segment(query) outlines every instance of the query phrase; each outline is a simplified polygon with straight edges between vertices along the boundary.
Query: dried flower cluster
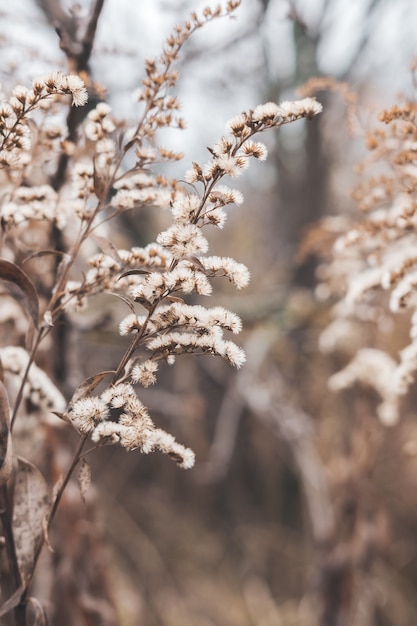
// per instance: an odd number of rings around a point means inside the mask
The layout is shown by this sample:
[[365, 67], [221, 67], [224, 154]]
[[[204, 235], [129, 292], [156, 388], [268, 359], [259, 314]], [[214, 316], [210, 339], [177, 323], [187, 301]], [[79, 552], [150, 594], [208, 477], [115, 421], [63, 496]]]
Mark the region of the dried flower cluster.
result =
[[45, 109], [50, 106], [51, 97], [65, 94], [70, 95], [75, 106], [83, 106], [87, 101], [87, 91], [82, 80], [77, 75], [65, 75], [60, 72], [55, 72], [34, 80], [31, 89], [21, 86], [15, 88], [12, 95], [8, 100], [4, 98], [0, 103], [0, 167], [16, 167], [27, 164], [31, 157], [30, 149], [32, 145], [30, 129], [28, 122], [31, 112], [41, 107]]
[[373, 166], [376, 173], [358, 186], [353, 195], [365, 217], [353, 224], [339, 218], [328, 220], [323, 227], [336, 235], [331, 262], [318, 269], [322, 282], [317, 293], [324, 295], [337, 291], [342, 298], [334, 309], [335, 318], [324, 334], [322, 344], [325, 348], [337, 345], [343, 335], [345, 344], [350, 341], [358, 329], [355, 320], [382, 330], [392, 330], [396, 324], [404, 325], [404, 318], [410, 324], [409, 343], [400, 353], [399, 360], [376, 347], [360, 349], [345, 370], [331, 378], [332, 388], [348, 387], [357, 382], [373, 387], [382, 399], [377, 412], [383, 424], [392, 425], [399, 420], [399, 398], [406, 393], [414, 380], [417, 369], [417, 257], [414, 249], [417, 244], [417, 170], [416, 166], [417, 124], [415, 103], [407, 103], [402, 106], [394, 106], [378, 115], [382, 124], [366, 134], [366, 144], [371, 153], [365, 164]]
[[[71, 146], [65, 138], [65, 129], [48, 123], [49, 107], [59, 105], [58, 97], [69, 93], [75, 106], [86, 104], [87, 92], [79, 76], [66, 76], [57, 72], [34, 81], [32, 89], [16, 88], [8, 102], [3, 103], [0, 111], [1, 161], [4, 173], [1, 212], [4, 254], [18, 265], [22, 257], [20, 250], [32, 255], [30, 280], [37, 284], [43, 320], [30, 355], [19, 348], [5, 347], [2, 352], [3, 367], [22, 378], [21, 398], [38, 393], [39, 399], [63, 413], [62, 396], [34, 364], [37, 347], [53, 328], [61, 313], [86, 307], [91, 296], [104, 292], [120, 294], [132, 312], [120, 322], [120, 334], [131, 337], [130, 345], [115, 371], [110, 387], [99, 396], [78, 389], [63, 416], [81, 433], [97, 443], [118, 443], [130, 450], [138, 447], [144, 452], [159, 449], [173, 457], [183, 467], [192, 466], [193, 454], [175, 442], [173, 438], [155, 427], [132, 385], [154, 385], [161, 363], [172, 364], [180, 354], [208, 354], [221, 356], [238, 369], [245, 361], [244, 352], [224, 333], [238, 333], [242, 326], [239, 317], [221, 307], [207, 308], [185, 302], [190, 294], [209, 296], [212, 292], [212, 278], [225, 277], [240, 290], [249, 283], [249, 270], [229, 257], [208, 256], [208, 241], [203, 231], [207, 226], [224, 227], [229, 205], [239, 205], [244, 201], [241, 192], [223, 183], [224, 177], [237, 178], [248, 166], [251, 159], [266, 160], [267, 148], [253, 137], [257, 134], [302, 118], [312, 118], [321, 111], [321, 105], [312, 98], [278, 104], [269, 102], [228, 121], [225, 134], [210, 150], [210, 159], [204, 164], [193, 163], [185, 175], [185, 182], [170, 181], [152, 170], [158, 162], [178, 160], [182, 156], [157, 145], [158, 129], [174, 126], [181, 128], [184, 122], [176, 115], [180, 105], [170, 91], [177, 81], [177, 72], [171, 68], [189, 35], [206, 22], [232, 12], [239, 2], [229, 2], [226, 9], [205, 10], [201, 19], [195, 13], [184, 27], [178, 27], [167, 41], [160, 59], [147, 60], [142, 88], [136, 95], [142, 110], [139, 123], [131, 126], [116, 119], [107, 103], [101, 102], [87, 115], [78, 144]], [[88, 268], [80, 281], [73, 278], [74, 264], [80, 264], [82, 246], [94, 233], [103, 233], [107, 222], [124, 211], [146, 206], [171, 207], [172, 225], [158, 235], [156, 242], [142, 248], [116, 249], [107, 238], [98, 237], [102, 250], [85, 259]], [[70, 182], [56, 190], [46, 176], [42, 184], [28, 185], [38, 165], [42, 166], [45, 147], [53, 161], [53, 155], [62, 151], [72, 160]], [[48, 249], [53, 227], [62, 232], [62, 239], [69, 243], [58, 264]]]
[[[243, 329], [238, 315], [220, 306], [206, 307], [196, 302], [199, 297], [212, 295], [214, 281], [225, 278], [239, 290], [249, 285], [249, 269], [228, 256], [210, 256], [207, 230], [225, 227], [229, 207], [242, 205], [243, 195], [226, 180], [239, 177], [253, 160], [265, 161], [268, 149], [254, 136], [303, 118], [311, 119], [323, 109], [314, 98], [260, 105], [229, 120], [224, 136], [210, 149], [207, 163], [193, 163], [181, 180], [170, 180], [158, 171], [159, 163], [178, 161], [182, 155], [160, 145], [160, 131], [168, 127], [183, 128], [178, 101], [171, 92], [179, 76], [173, 66], [190, 35], [211, 20], [232, 14], [240, 1], [229, 0], [224, 8], [205, 9], [200, 18], [196, 13], [169, 37], [159, 58], [147, 60], [141, 89], [135, 94], [139, 112], [135, 123], [118, 119], [104, 100], [81, 116], [68, 103], [81, 108], [87, 101], [87, 88], [95, 88], [86, 70], [85, 75], [53, 73], [33, 81], [31, 88], [17, 87], [9, 98], [0, 96], [0, 278], [3, 284], [0, 339], [0, 493], [7, 496], [2, 528], [14, 528], [16, 542], [9, 533], [6, 544], [10, 571], [14, 571], [9, 609], [22, 616], [40, 552], [62, 496], [77, 466], [80, 470], [79, 486], [84, 499], [90, 478], [86, 456], [99, 446], [118, 444], [129, 451], [162, 452], [186, 470], [194, 465], [194, 453], [155, 425], [140, 398], [140, 389], [155, 384], [161, 368], [183, 355], [220, 355], [238, 369], [245, 363], [245, 352], [229, 338]], [[68, 393], [74, 373], [66, 353], [80, 309], [86, 309], [97, 294], [115, 295], [129, 311], [119, 322], [119, 331], [127, 348], [112, 370], [93, 374]], [[144, 207], [161, 207], [173, 220], [158, 236], [155, 241], [143, 246], [116, 245], [109, 224], [127, 211], [137, 211]], [[15, 453], [35, 420], [37, 438], [46, 448], [51, 482], [62, 472], [64, 476], [51, 489], [35, 465], [22, 458], [12, 465], [12, 442]], [[62, 429], [70, 425], [80, 438], [71, 463], [62, 471], [62, 462], [55, 460], [51, 434], [59, 416]], [[61, 37], [72, 68], [77, 67], [76, 54]], [[62, 377], [66, 398], [54, 380]], [[94, 23], [86, 31], [92, 45]], [[98, 16], [102, 3], [96, 2], [94, 15]]]
[[139, 399], [132, 385], [124, 382], [110, 387], [98, 397], [89, 396], [78, 400], [71, 406], [68, 417], [81, 433], [91, 435], [91, 441], [105, 443], [118, 443], [128, 450], [140, 449], [144, 453], [149, 453], [157, 449], [170, 456], [183, 468], [190, 468], [194, 463], [194, 453], [175, 441], [174, 437], [162, 430], [155, 427], [145, 407]]
[[[232, 119], [227, 124], [228, 134], [210, 149], [211, 159], [205, 164], [194, 163], [184, 176], [192, 191], [175, 184], [163, 198], [170, 205], [173, 221], [172, 225], [158, 236], [156, 242], [143, 248], [134, 247], [129, 250], [112, 249], [110, 254], [100, 253], [87, 260], [90, 268], [81, 282], [67, 281], [61, 303], [66, 309], [84, 307], [91, 295], [104, 291], [121, 293], [130, 303], [132, 312], [120, 322], [120, 334], [132, 336], [132, 343], [117, 373], [126, 394], [126, 403], [136, 403], [136, 409], [124, 414], [123, 421], [112, 419], [111, 402], [100, 397], [86, 397], [74, 404], [67, 416], [82, 433], [91, 433], [94, 441], [105, 439], [118, 442], [129, 449], [137, 448], [148, 452], [156, 447], [172, 455], [167, 442], [162, 445], [159, 431], [155, 430], [146, 410], [134, 394], [131, 384], [141, 384], [146, 387], [154, 383], [161, 361], [172, 365], [179, 354], [208, 354], [224, 356], [234, 367], [240, 367], [245, 361], [244, 352], [233, 342], [224, 338], [224, 331], [240, 332], [242, 324], [238, 316], [221, 307], [209, 308], [187, 304], [183, 298], [193, 293], [208, 297], [212, 292], [211, 277], [224, 276], [240, 290], [249, 283], [249, 271], [245, 266], [228, 257], [205, 256], [209, 246], [202, 229], [209, 225], [223, 227], [227, 218], [226, 206], [243, 203], [241, 192], [220, 183], [225, 176], [236, 177], [249, 166], [250, 158], [265, 159], [267, 152], [263, 144], [252, 139], [255, 134], [304, 117], [312, 117], [321, 111], [321, 106], [312, 98], [295, 102], [268, 103]], [[117, 179], [117, 190], [109, 208], [115, 211], [138, 205], [143, 197], [149, 203], [161, 198], [158, 194], [159, 181], [137, 169]], [[78, 198], [87, 203], [94, 191], [94, 184], [83, 184], [78, 186]], [[176, 443], [177, 451], [174, 456], [184, 468], [191, 463], [191, 453], [187, 449], [185, 457]], [[93, 168], [83, 167], [81, 180], [93, 179]], [[101, 116], [95, 110], [89, 116], [87, 127]], [[159, 432], [156, 444], [149, 437], [151, 432]], [[146, 314], [134, 311], [134, 303], [138, 303]], [[121, 186], [122, 179], [128, 183]], [[106, 107], [105, 116], [110, 112]]]
[[[249, 269], [227, 256], [208, 256], [209, 244], [205, 232], [209, 226], [224, 228], [229, 206], [243, 204], [243, 194], [226, 183], [225, 178], [238, 178], [249, 165], [251, 159], [266, 160], [268, 150], [254, 135], [303, 118], [310, 119], [321, 112], [321, 105], [312, 98], [278, 104], [268, 102], [229, 120], [225, 135], [210, 149], [207, 163], [193, 163], [181, 182], [160, 176], [155, 166], [162, 161], [177, 161], [182, 155], [159, 146], [159, 130], [171, 126], [182, 128], [178, 101], [170, 92], [178, 77], [172, 66], [189, 36], [209, 20], [232, 13], [239, 3], [230, 1], [225, 9], [205, 10], [201, 19], [195, 14], [168, 39], [160, 59], [146, 61], [146, 76], [136, 97], [141, 111], [136, 125], [118, 120], [107, 103], [99, 102], [78, 127], [78, 141], [69, 141], [66, 129], [57, 124], [55, 113], [68, 106], [63, 96], [71, 95], [73, 105], [82, 106], [87, 100], [87, 91], [79, 76], [54, 73], [34, 81], [31, 89], [19, 87], [0, 104], [1, 242], [0, 277], [9, 283], [10, 291], [2, 317], [13, 330], [2, 338], [0, 353], [2, 372], [13, 405], [10, 431], [21, 414], [22, 400], [34, 410], [56, 413], [82, 436], [79, 449], [52, 506], [51, 520], [65, 485], [78, 461], [87, 438], [96, 446], [114, 444], [148, 453], [158, 450], [174, 459], [184, 469], [194, 465], [194, 453], [155, 425], [139, 397], [138, 388], [155, 384], [161, 364], [173, 365], [177, 356], [187, 354], [221, 356], [238, 369], [245, 361], [244, 351], [226, 336], [240, 333], [243, 324], [237, 315], [218, 305], [210, 308], [189, 301], [190, 296], [211, 296], [214, 278], [227, 278], [238, 290], [248, 286]], [[47, 374], [35, 363], [65, 313], [70, 321], [75, 311], [88, 306], [91, 297], [101, 293], [116, 294], [131, 310], [119, 323], [120, 334], [131, 340], [115, 371], [96, 374], [79, 385], [68, 403], [52, 381], [53, 371]], [[172, 223], [149, 245], [118, 250], [109, 238], [107, 224], [122, 213], [146, 206], [170, 208]], [[57, 176], [64, 156], [72, 176]], [[95, 391], [108, 375], [112, 377], [104, 391]], [[27, 349], [22, 349], [24, 331]]]

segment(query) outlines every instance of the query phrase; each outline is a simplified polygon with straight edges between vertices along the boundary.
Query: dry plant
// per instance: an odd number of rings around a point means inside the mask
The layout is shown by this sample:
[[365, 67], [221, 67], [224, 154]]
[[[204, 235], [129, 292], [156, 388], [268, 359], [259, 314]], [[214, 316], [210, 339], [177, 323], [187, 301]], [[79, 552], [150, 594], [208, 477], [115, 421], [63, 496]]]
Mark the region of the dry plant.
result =
[[[1, 224], [0, 276], [5, 287], [2, 295], [1, 372], [1, 514], [3, 538], [2, 567], [3, 579], [1, 616], [13, 614], [17, 626], [27, 625], [29, 605], [37, 623], [46, 623], [45, 609], [30, 593], [42, 549], [48, 542], [48, 534], [75, 470], [79, 466], [79, 487], [84, 498], [91, 480], [86, 456], [98, 447], [117, 445], [147, 454], [157, 450], [169, 456], [182, 468], [193, 467], [195, 453], [155, 424], [140, 397], [140, 388], [155, 384], [159, 370], [183, 354], [220, 356], [239, 369], [245, 361], [245, 354], [225, 333], [239, 334], [242, 326], [239, 316], [222, 307], [194, 304], [193, 296], [212, 296], [212, 278], [225, 277], [239, 290], [249, 283], [249, 269], [227, 256], [207, 256], [209, 246], [204, 232], [209, 226], [224, 228], [228, 206], [242, 204], [242, 193], [224, 184], [223, 179], [239, 177], [253, 158], [263, 161], [267, 155], [265, 146], [254, 138], [257, 134], [303, 118], [310, 119], [321, 111], [321, 105], [309, 97], [295, 102], [267, 103], [233, 118], [227, 124], [226, 134], [210, 149], [210, 159], [204, 164], [193, 163], [182, 180], [169, 180], [158, 172], [158, 164], [179, 160], [181, 155], [159, 145], [159, 130], [170, 127], [183, 128], [177, 97], [171, 93], [179, 77], [173, 66], [190, 35], [212, 19], [233, 14], [240, 2], [231, 0], [223, 8], [205, 9], [201, 17], [195, 13], [167, 39], [160, 58], [145, 61], [145, 77], [136, 95], [139, 111], [135, 124], [115, 118], [108, 104], [101, 100], [83, 119], [72, 112], [87, 103], [87, 86], [99, 96], [87, 73], [88, 58], [76, 58], [66, 38], [59, 34], [73, 69], [83, 75], [55, 72], [34, 80], [30, 88], [17, 86], [10, 97], [2, 96], [0, 107]], [[129, 339], [128, 347], [114, 370], [95, 373], [68, 395], [65, 379], [60, 387], [50, 356], [58, 349], [61, 330], [75, 323], [77, 312], [88, 307], [90, 299], [102, 293], [113, 294], [129, 311], [119, 324], [119, 333]], [[145, 206], [171, 210], [172, 224], [145, 247], [118, 249], [110, 235], [120, 215]], [[44, 476], [36, 465], [18, 454], [36, 442], [39, 456], [56, 456], [51, 432], [71, 428], [80, 436], [71, 460], [59, 476]], [[91, 53], [93, 35], [102, 3], [98, 2], [87, 32]]]
[[[327, 259], [319, 268], [318, 296], [336, 295], [338, 301], [333, 310], [333, 320], [321, 336], [321, 347], [324, 352], [353, 347], [353, 358], [344, 370], [334, 375], [330, 381], [330, 387], [335, 390], [347, 389], [358, 383], [374, 389], [380, 399], [376, 411], [381, 422], [387, 426], [395, 426], [400, 418], [401, 398], [405, 396], [414, 381], [417, 368], [416, 295], [417, 278], [416, 269], [417, 259], [414, 249], [416, 242], [417, 179], [416, 158], [417, 124], [417, 108], [413, 101], [380, 112], [378, 119], [381, 124], [366, 132], [365, 139], [369, 155], [357, 169], [363, 178], [352, 194], [363, 217], [357, 220], [341, 217], [334, 217], [324, 221], [318, 240], [334, 241]], [[409, 340], [400, 332], [400, 341], [407, 343], [401, 350], [398, 358], [388, 338], [409, 325]], [[374, 330], [367, 333], [369, 345], [355, 348], [360, 331], [365, 326]], [[366, 179], [365, 172], [371, 168], [373, 173]]]
[[[357, 167], [359, 182], [352, 195], [361, 215], [335, 215], [324, 219], [307, 237], [303, 247], [319, 257], [317, 294], [318, 299], [331, 305], [330, 320], [321, 334], [319, 344], [321, 352], [331, 356], [337, 371], [329, 379], [329, 389], [342, 394], [338, 406], [347, 421], [342, 441], [329, 452], [326, 464], [334, 511], [335, 527], [322, 548], [322, 588], [324, 596], [323, 624], [380, 623], [380, 614], [389, 623], [406, 623], [407, 608], [396, 616], [389, 605], [397, 592], [401, 596], [400, 585], [389, 572], [396, 560], [390, 544], [396, 517], [401, 516], [390, 499], [390, 486], [380, 486], [375, 479], [388, 446], [396, 469], [404, 469], [403, 455], [415, 456], [415, 441], [413, 437], [404, 442], [404, 430], [398, 434], [402, 419], [407, 418], [417, 371], [417, 258], [416, 254], [417, 176], [417, 107], [413, 100], [382, 111], [373, 127], [364, 131], [363, 137], [368, 153]], [[346, 84], [337, 86], [333, 80], [317, 79], [308, 83], [304, 93], [330, 88], [343, 97], [347, 105], [348, 127], [360, 129], [356, 99]], [[389, 606], [382, 606], [377, 587], [386, 589]], [[401, 487], [406, 478], [398, 471], [392, 482]]]

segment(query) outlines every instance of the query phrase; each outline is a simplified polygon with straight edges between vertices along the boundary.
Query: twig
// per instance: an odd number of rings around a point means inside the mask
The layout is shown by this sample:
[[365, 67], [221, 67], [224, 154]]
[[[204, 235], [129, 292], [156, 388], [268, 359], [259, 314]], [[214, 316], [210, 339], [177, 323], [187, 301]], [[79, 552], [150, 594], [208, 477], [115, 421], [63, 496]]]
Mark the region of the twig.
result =
[[50, 528], [56, 513], [65, 489], [82, 455], [83, 449], [88, 439], [88, 435], [84, 435], [80, 440], [77, 448], [74, 454], [72, 462], [59, 488], [52, 505], [48, 520], [48, 531]]

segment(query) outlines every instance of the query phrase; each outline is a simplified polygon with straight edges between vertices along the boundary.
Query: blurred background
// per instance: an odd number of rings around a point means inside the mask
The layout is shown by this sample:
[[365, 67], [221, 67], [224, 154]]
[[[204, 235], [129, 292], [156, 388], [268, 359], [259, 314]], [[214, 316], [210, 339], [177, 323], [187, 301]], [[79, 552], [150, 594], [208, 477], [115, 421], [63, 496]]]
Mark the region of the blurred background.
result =
[[[195, 34], [183, 51], [178, 89], [188, 129], [164, 134], [162, 143], [186, 154], [168, 173], [180, 177], [192, 161], [205, 162], [208, 147], [222, 135], [227, 119], [262, 102], [297, 98], [297, 89], [314, 76], [327, 76], [350, 86], [315, 93], [325, 108], [321, 117], [287, 126], [265, 138], [270, 153], [266, 164], [255, 163], [239, 185], [246, 199], [243, 207], [232, 209], [224, 232], [210, 235], [211, 253], [230, 256], [247, 265], [252, 273], [251, 287], [238, 294], [219, 284], [212, 303], [228, 307], [242, 316], [245, 330], [241, 338], [249, 363], [238, 373], [217, 359], [185, 359], [165, 373], [156, 387], [141, 394], [156, 421], [197, 453], [196, 467], [187, 473], [174, 467], [169, 459], [104, 448], [91, 459], [94, 486], [85, 510], [75, 486], [57, 522], [71, 540], [57, 550], [61, 564], [55, 582], [58, 600], [56, 624], [119, 624], [123, 626], [380, 626], [417, 624], [417, 462], [412, 444], [417, 433], [411, 400], [399, 426], [388, 431], [375, 418], [375, 397], [363, 391], [337, 397], [328, 390], [327, 380], [363, 342], [376, 341], [377, 329], [358, 330], [358, 344], [327, 355], [319, 352], [319, 337], [329, 321], [330, 301], [314, 291], [318, 255], [300, 251], [308, 230], [327, 215], [351, 215], [356, 209], [350, 193], [361, 178], [355, 166], [366, 154], [364, 135], [379, 111], [397, 100], [415, 97], [411, 65], [415, 51], [417, 4], [412, 0], [243, 0], [234, 20], [217, 20]], [[92, 78], [105, 86], [116, 117], [135, 117], [134, 90], [140, 86], [144, 59], [157, 54], [174, 25], [207, 4], [198, 0], [137, 2], [105, 0], [90, 63]], [[84, 22], [92, 3], [48, 0], [0, 2], [0, 78], [4, 92], [51, 69], [67, 69], [67, 58], [60, 48], [56, 28]], [[115, 365], [124, 349], [112, 318], [97, 331], [75, 330], [70, 376], [74, 382]], [[147, 210], [126, 216], [117, 235], [117, 246], [141, 245], [154, 240], [164, 217]], [[384, 338], [394, 349], [401, 347], [401, 332]], [[324, 238], [316, 246], [321, 253], [332, 244]], [[82, 603], [85, 622], [81, 622], [75, 606]]]

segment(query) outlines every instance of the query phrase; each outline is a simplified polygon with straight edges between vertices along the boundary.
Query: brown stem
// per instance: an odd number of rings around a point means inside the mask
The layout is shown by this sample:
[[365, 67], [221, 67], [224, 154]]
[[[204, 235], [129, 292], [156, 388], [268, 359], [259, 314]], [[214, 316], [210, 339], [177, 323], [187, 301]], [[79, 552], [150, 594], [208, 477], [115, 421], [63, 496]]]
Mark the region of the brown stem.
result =
[[52, 523], [61, 500], [65, 489], [72, 475], [74, 470], [78, 463], [82, 455], [83, 449], [85, 445], [88, 438], [88, 434], [83, 436], [80, 440], [77, 448], [75, 452], [73, 457], [72, 462], [58, 490], [53, 503], [51, 509], [48, 521], [48, 531], [50, 528]]
[[78, 63], [78, 70], [80, 71], [88, 69], [88, 65], [94, 43], [98, 21], [104, 5], [104, 0], [96, 0], [90, 19], [88, 23], [84, 37], [82, 41], [82, 51], [77, 59]]
[[45, 335], [46, 327], [42, 326], [39, 330], [36, 337], [35, 342], [30, 353], [29, 360], [24, 373], [22, 379], [13, 408], [12, 417], [11, 415], [10, 431], [12, 431], [13, 427], [23, 396], [23, 392], [25, 384], [26, 384], [30, 368], [33, 362], [38, 348], [41, 341]]
[[[207, 201], [209, 195], [217, 183], [222, 179], [225, 174], [221, 171], [214, 174], [213, 178], [209, 184], [205, 186], [203, 197], [201, 198], [200, 205], [197, 211], [194, 220], [196, 224], [200, 216]], [[237, 152], [242, 146], [242, 145], [258, 132], [263, 129], [254, 129], [249, 135], [237, 143], [233, 149], [231, 153], [232, 156], [235, 156]]]

